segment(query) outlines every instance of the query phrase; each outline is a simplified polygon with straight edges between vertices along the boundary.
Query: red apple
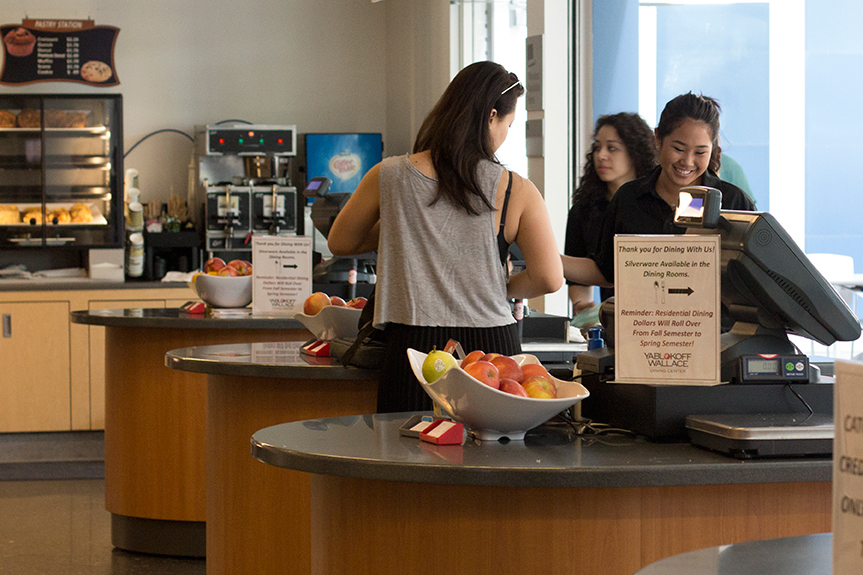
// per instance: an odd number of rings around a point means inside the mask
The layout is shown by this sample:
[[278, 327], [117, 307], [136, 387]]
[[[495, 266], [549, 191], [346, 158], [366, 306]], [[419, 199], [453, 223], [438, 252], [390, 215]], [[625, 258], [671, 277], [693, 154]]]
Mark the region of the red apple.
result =
[[480, 360], [472, 363], [463, 370], [482, 383], [496, 389], [500, 388], [500, 379], [498, 369], [490, 362]]
[[522, 385], [516, 381], [508, 378], [505, 378], [500, 380], [500, 391], [502, 391], [514, 395], [522, 397], [529, 397], [528, 393]]
[[306, 299], [304, 303], [304, 313], [311, 316], [319, 313], [322, 309], [330, 304], [330, 297], [326, 294], [322, 292], [315, 292]]
[[243, 276], [252, 275], [252, 267], [251, 263], [245, 260], [232, 260], [225, 265], [231, 267], [237, 270], [239, 276]]
[[330, 305], [336, 306], [339, 307], [346, 307], [346, 302], [341, 297], [337, 296], [331, 296], [330, 299]]
[[481, 359], [486, 353], [481, 350], [474, 350], [467, 354], [465, 358], [461, 361], [461, 368], [464, 369], [469, 365]]
[[497, 367], [500, 373], [500, 379], [511, 379], [517, 382], [523, 381], [523, 374], [521, 366], [512, 357], [500, 355], [491, 359], [491, 363]]
[[556, 391], [554, 385], [541, 376], [532, 376], [525, 379], [522, 385], [530, 397], [537, 398], [551, 399], [556, 397]]
[[226, 265], [220, 269], [216, 273], [216, 275], [221, 276], [226, 276], [237, 277], [241, 275], [238, 270], [230, 266]]
[[540, 364], [525, 364], [521, 366], [524, 377], [524, 380], [532, 376], [541, 376], [547, 379], [551, 383], [553, 383], [553, 378], [544, 366]]
[[222, 258], [218, 257], [213, 257], [206, 261], [203, 267], [203, 271], [206, 273], [212, 272], [216, 272], [225, 267], [226, 263]]
[[357, 297], [348, 301], [346, 304], [347, 307], [357, 309], [363, 309], [367, 302], [367, 298], [363, 297]]
[[498, 353], [486, 353], [480, 360], [485, 361], [492, 362], [490, 361], [496, 357], [498, 357], [502, 355]]

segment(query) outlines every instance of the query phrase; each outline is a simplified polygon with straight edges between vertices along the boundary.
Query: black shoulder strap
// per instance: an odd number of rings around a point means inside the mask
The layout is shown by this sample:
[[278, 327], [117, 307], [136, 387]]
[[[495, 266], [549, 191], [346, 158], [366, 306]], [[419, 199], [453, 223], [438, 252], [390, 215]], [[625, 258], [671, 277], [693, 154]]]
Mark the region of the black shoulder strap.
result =
[[508, 183], [505, 194], [505, 197], [502, 209], [499, 230], [497, 237], [501, 261], [502, 265], [506, 266], [509, 247], [509, 243], [505, 240], [505, 226], [507, 209], [512, 187], [512, 172], [508, 170]]

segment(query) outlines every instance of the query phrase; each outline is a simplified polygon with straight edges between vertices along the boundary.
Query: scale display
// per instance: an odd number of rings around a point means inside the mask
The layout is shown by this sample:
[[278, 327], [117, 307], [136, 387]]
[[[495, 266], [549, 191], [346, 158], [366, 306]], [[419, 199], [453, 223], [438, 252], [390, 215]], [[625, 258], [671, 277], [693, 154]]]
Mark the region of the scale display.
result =
[[775, 383], [780, 382], [809, 383], [809, 366], [808, 357], [801, 355], [779, 355], [745, 355], [740, 357], [740, 368], [739, 379], [740, 383]]

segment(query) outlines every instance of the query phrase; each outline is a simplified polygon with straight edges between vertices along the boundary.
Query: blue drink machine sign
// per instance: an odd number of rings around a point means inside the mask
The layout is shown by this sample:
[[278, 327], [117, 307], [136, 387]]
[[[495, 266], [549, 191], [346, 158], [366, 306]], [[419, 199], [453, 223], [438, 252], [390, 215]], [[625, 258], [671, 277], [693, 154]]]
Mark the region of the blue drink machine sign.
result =
[[4, 62], [0, 78], [0, 85], [18, 85], [50, 81], [62, 81], [75, 82], [102, 87], [114, 86], [119, 84], [114, 63], [114, 48], [120, 28], [109, 26], [96, 26], [92, 20], [25, 20], [20, 24], [11, 24], [0, 26], [4, 49]]

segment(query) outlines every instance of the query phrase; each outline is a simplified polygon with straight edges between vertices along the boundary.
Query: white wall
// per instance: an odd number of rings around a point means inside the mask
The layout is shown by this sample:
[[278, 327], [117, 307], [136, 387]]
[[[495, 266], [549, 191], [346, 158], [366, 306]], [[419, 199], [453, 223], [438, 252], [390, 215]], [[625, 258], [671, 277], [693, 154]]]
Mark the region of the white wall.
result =
[[[156, 129], [173, 128], [193, 135], [194, 126], [229, 119], [241, 119], [256, 123], [296, 123], [299, 133], [329, 131], [360, 131], [383, 132], [385, 144], [391, 136], [387, 129], [387, 13], [412, 0], [389, 0], [377, 3], [361, 0], [252, 0], [245, 2], [210, 0], [4, 0], [3, 23], [16, 23], [25, 18], [63, 19], [93, 19], [96, 24], [120, 27], [115, 53], [115, 66], [120, 85], [106, 90], [67, 82], [50, 82], [17, 87], [0, 86], [0, 93], [123, 93], [124, 102], [125, 149]], [[143, 201], [168, 199], [171, 191], [185, 198], [189, 165], [195, 146], [178, 134], [166, 133], [149, 138], [126, 157], [126, 167], [138, 168]]]

